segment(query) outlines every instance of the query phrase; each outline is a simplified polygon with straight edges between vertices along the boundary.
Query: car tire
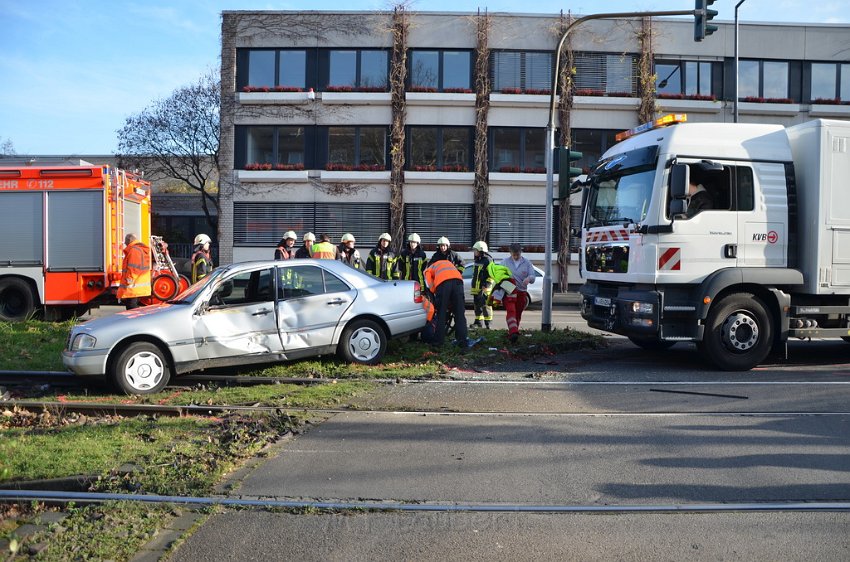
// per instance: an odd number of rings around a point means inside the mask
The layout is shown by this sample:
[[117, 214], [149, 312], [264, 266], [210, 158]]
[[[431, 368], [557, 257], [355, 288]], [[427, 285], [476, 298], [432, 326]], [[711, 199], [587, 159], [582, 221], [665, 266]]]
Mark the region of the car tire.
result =
[[388, 340], [386, 333], [375, 321], [365, 319], [352, 321], [343, 331], [339, 344], [338, 353], [347, 362], [360, 364], [371, 365], [379, 363], [386, 351]]
[[645, 337], [629, 336], [628, 339], [633, 343], [644, 350], [653, 351], [662, 351], [670, 348], [678, 342], [673, 341], [659, 340], [661, 339], [650, 337]]
[[9, 322], [17, 322], [24, 321], [32, 317], [35, 312], [35, 297], [31, 285], [23, 279], [15, 277], [0, 279], [0, 321]]
[[110, 362], [108, 377], [110, 381], [117, 390], [129, 395], [138, 395], [155, 393], [161, 391], [167, 384], [170, 378], [170, 367], [167, 359], [160, 348], [150, 342], [134, 342], [120, 350], [114, 361]]
[[768, 309], [757, 296], [747, 293], [734, 293], [723, 298], [712, 307], [706, 320], [703, 340], [698, 343], [698, 348], [705, 359], [724, 371], [743, 371], [751, 369], [762, 362], [770, 353], [773, 343], [773, 324]]

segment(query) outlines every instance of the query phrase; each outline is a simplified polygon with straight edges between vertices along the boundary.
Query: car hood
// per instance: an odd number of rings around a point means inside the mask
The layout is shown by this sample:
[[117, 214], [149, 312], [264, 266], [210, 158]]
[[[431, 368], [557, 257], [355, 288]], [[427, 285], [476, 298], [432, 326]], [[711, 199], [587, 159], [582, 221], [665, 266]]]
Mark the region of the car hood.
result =
[[175, 328], [183, 324], [190, 328], [189, 318], [193, 307], [188, 304], [173, 304], [163, 303], [120, 312], [112, 315], [93, 319], [73, 327], [72, 333], [90, 333], [98, 339], [98, 347], [113, 339], [119, 339], [130, 334], [159, 334], [165, 331], [173, 332]]

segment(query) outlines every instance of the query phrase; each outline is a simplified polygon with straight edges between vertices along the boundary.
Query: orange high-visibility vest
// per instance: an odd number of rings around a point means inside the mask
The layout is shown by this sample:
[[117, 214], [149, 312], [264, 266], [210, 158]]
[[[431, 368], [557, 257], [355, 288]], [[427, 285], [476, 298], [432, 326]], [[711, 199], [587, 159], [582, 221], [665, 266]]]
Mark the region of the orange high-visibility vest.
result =
[[138, 240], [127, 246], [124, 250], [124, 255], [121, 280], [115, 296], [120, 299], [151, 296], [151, 257], [150, 248]]
[[426, 318], [428, 322], [432, 321], [436, 312], [435, 307], [429, 298], [423, 298], [423, 307], [426, 313]]
[[458, 270], [453, 263], [447, 260], [439, 260], [434, 263], [425, 269], [424, 274], [426, 285], [433, 294], [441, 283], [450, 279], [457, 279], [462, 280], [462, 275]]
[[317, 259], [336, 259], [336, 247], [329, 242], [320, 242], [312, 246], [312, 258]]

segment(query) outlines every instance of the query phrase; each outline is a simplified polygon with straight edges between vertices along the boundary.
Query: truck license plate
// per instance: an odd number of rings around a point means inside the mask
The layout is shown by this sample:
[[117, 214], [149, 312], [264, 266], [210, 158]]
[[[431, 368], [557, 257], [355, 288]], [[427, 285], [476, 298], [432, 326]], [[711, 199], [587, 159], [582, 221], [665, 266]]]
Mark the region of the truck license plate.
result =
[[611, 300], [610, 298], [600, 297], [595, 297], [594, 300], [594, 304], [597, 306], [606, 306], [606, 307], [611, 305]]

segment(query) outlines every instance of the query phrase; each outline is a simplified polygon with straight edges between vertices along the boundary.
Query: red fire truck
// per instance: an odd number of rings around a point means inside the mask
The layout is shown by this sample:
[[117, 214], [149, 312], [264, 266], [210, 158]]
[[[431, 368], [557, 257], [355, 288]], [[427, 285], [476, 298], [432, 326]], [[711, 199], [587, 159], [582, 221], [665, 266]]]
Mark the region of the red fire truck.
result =
[[115, 291], [121, 276], [124, 235], [129, 232], [152, 245], [152, 294], [145, 304], [172, 298], [188, 281], [178, 275], [167, 253], [167, 247], [160, 238], [151, 236], [151, 209], [150, 184], [136, 175], [110, 166], [81, 165], [77, 166], [26, 166], [0, 167], [0, 321], [21, 321], [40, 313], [46, 320], [65, 320], [103, 304], [116, 304]]

